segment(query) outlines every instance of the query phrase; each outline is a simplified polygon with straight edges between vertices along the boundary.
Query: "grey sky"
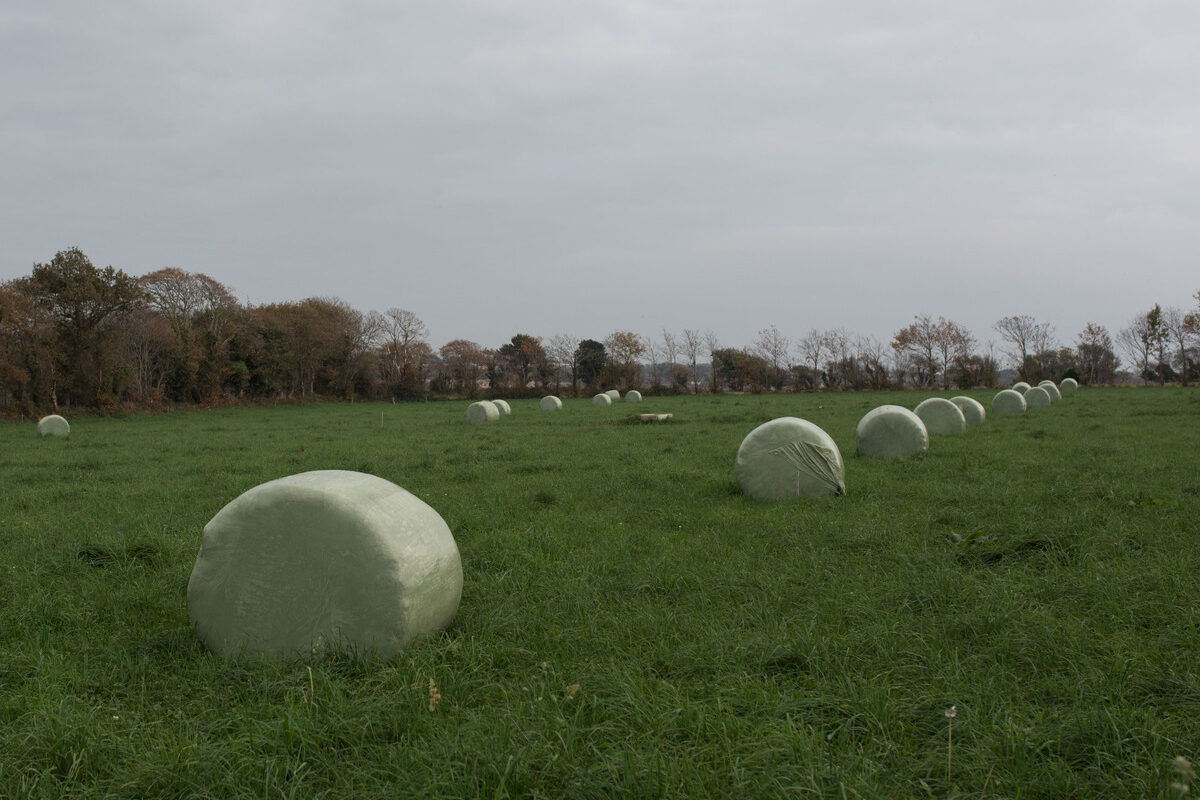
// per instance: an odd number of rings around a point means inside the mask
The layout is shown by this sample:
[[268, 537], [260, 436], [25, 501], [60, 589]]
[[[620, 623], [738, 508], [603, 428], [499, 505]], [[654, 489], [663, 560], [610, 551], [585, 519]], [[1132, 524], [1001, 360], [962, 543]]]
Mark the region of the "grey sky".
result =
[[768, 324], [796, 339], [810, 328], [842, 327], [885, 340], [920, 312], [956, 319], [987, 342], [995, 319], [1023, 312], [1052, 322], [1068, 344], [1089, 319], [1115, 330], [1152, 304], [1190, 306], [1200, 280], [1200, 4], [1193, 2], [813, 2], [778, 1], [282, 2], [93, 3], [49, 1], [0, 12], [0, 280], [18, 276], [70, 245], [134, 275], [169, 266], [210, 274], [251, 304], [334, 295], [361, 309], [409, 308], [428, 323], [434, 347], [457, 337], [496, 347], [517, 332], [601, 338], [614, 330], [712, 329], [726, 345], [746, 345]]

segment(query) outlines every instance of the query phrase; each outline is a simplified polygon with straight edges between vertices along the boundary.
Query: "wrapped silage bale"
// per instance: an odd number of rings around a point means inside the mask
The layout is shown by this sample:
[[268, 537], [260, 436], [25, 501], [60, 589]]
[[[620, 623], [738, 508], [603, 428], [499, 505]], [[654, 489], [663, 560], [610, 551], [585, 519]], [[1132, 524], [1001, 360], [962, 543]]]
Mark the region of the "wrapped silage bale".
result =
[[956, 396], [949, 399], [951, 402], [955, 403], [963, 414], [967, 425], [975, 425], [982, 424], [986, 418], [986, 412], [984, 406], [980, 403], [972, 398], [965, 396]]
[[1023, 394], [1027, 389], [1031, 388], [1030, 384], [1026, 382], [1022, 381], [1018, 381], [1011, 386], [1012, 390], [1019, 392]]
[[856, 451], [858, 455], [887, 458], [912, 456], [928, 450], [929, 438], [924, 422], [912, 410], [896, 405], [884, 405], [873, 409], [861, 418], [856, 429]]
[[69, 436], [70, 430], [70, 426], [67, 420], [63, 417], [56, 414], [42, 417], [37, 424], [37, 433], [41, 436], [49, 436], [64, 437]]
[[642, 402], [642, 396], [640, 392], [636, 390], [629, 390], [625, 395], [624, 400], [627, 402]]
[[621, 394], [619, 390], [614, 389], [610, 389], [604, 393], [609, 396], [612, 402], [617, 402], [621, 400]]
[[994, 397], [991, 404], [992, 411], [999, 414], [1016, 413], [1024, 413], [1026, 410], [1026, 402], [1023, 395], [1019, 392], [1012, 389], [1006, 389], [998, 392]]
[[377, 476], [351, 471], [327, 470], [297, 474], [265, 483], [248, 490], [221, 509], [204, 528], [202, 544], [187, 586], [188, 611], [198, 638], [210, 649], [222, 655], [255, 654], [284, 657], [328, 646], [345, 646], [383, 656], [392, 655], [417, 636], [443, 629], [451, 623], [460, 604], [463, 576], [459, 552], [449, 527], [434, 509], [402, 488]]
[[1061, 393], [1065, 394], [1077, 391], [1079, 387], [1078, 382], [1073, 378], [1068, 377], [1063, 380], [1059, 386]]
[[557, 411], [562, 409], [562, 401], [556, 396], [550, 395], [542, 398], [539, 403], [539, 409], [542, 411]]
[[913, 411], [921, 419], [930, 435], [955, 435], [963, 433], [966, 428], [965, 416], [956, 404], [945, 398], [929, 398], [920, 403]]
[[1050, 406], [1052, 401], [1051, 396], [1044, 387], [1037, 386], [1026, 390], [1024, 394], [1024, 399], [1028, 407], [1046, 407]]
[[1045, 380], [1038, 384], [1039, 387], [1044, 389], [1050, 396], [1052, 402], [1061, 400], [1062, 396], [1057, 385], [1053, 381]]
[[493, 399], [491, 402], [495, 405], [497, 409], [502, 416], [511, 414], [511, 407], [504, 399]]
[[738, 483], [743, 493], [759, 501], [770, 502], [805, 496], [845, 493], [844, 465], [836, 444], [822, 429], [807, 420], [791, 417], [783, 417], [766, 422], [751, 431], [744, 439], [737, 452], [735, 470]]
[[471, 404], [468, 408], [466, 414], [466, 418], [468, 422], [489, 422], [499, 419], [500, 413], [499, 409], [490, 401], [478, 401]]
[[594, 396], [592, 400], [592, 405], [597, 406], [610, 406], [613, 402], [611, 395], [607, 393], [599, 393]]

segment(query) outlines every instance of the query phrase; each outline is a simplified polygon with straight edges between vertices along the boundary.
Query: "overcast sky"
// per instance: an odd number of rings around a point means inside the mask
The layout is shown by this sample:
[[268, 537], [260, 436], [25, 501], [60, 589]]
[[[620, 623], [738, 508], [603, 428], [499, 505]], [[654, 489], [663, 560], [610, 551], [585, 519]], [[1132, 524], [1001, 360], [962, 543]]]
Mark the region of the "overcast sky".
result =
[[811, 328], [843, 327], [886, 340], [919, 313], [956, 319], [986, 343], [998, 318], [1019, 313], [1050, 321], [1067, 344], [1090, 319], [1116, 330], [1155, 303], [1189, 307], [1200, 282], [1200, 5], [1195, 2], [903, 2], [503, 0], [101, 2], [43, 0], [0, 9], [0, 280], [21, 276], [69, 246], [136, 276], [166, 266], [209, 274], [250, 304], [335, 295], [361, 310], [407, 308], [427, 322], [434, 347], [458, 337], [497, 347], [517, 332], [599, 339], [620, 328], [659, 338], [661, 329], [709, 328], [727, 345], [748, 345], [769, 324], [795, 339]]

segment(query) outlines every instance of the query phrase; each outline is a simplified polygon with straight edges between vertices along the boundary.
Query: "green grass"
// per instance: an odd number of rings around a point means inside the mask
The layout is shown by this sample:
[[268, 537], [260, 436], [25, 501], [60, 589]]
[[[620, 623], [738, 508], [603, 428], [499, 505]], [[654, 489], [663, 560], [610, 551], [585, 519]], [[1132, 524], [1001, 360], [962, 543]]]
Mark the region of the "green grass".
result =
[[[1200, 756], [1200, 556], [1195, 541], [1200, 509], [1200, 394], [1191, 389], [1084, 390], [1022, 417], [996, 417], [960, 437], [936, 437], [927, 456], [902, 462], [854, 458], [854, 424], [869, 409], [888, 401], [914, 407], [921, 393], [656, 398], [598, 409], [582, 398], [549, 415], [533, 401], [512, 401], [513, 415], [486, 426], [464, 423], [466, 403], [315, 405], [73, 420], [69, 440], [38, 439], [31, 423], [0, 425], [0, 797], [948, 797], [1168, 797], [1172, 758]], [[447, 520], [464, 558], [464, 594], [454, 626], [384, 663], [339, 651], [276, 663], [214, 658], [191, 635], [184, 592], [205, 522], [236, 495], [264, 481], [311, 469], [351, 469], [381, 475], [425, 499]], [[848, 495], [761, 506], [740, 496], [732, 472], [737, 446], [756, 424], [785, 414], [810, 419], [831, 434], [845, 455]], [[675, 413], [669, 424], [642, 425], [631, 418], [649, 410]], [[949, 765], [946, 708], [957, 706]], [[430, 679], [441, 698], [430, 712]]]

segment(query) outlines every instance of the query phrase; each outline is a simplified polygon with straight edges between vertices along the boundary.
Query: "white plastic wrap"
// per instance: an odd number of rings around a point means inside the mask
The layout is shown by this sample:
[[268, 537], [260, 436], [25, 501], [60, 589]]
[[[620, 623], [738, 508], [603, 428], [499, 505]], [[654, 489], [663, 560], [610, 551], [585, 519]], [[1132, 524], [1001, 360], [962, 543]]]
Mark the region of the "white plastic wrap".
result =
[[928, 433], [921, 418], [908, 409], [897, 405], [882, 405], [868, 412], [859, 422], [856, 429], [856, 451], [858, 455], [887, 458], [912, 456], [927, 451], [929, 442]]
[[963, 433], [966, 428], [966, 421], [963, 413], [956, 404], [945, 398], [929, 398], [922, 402], [914, 409], [914, 413], [921, 419], [930, 435], [955, 435]]
[[951, 402], [955, 403], [963, 414], [967, 425], [975, 425], [982, 424], [986, 418], [986, 411], [982, 404], [972, 398], [965, 396], [956, 396], [950, 398]]
[[468, 408], [466, 414], [466, 418], [468, 422], [489, 422], [497, 420], [500, 416], [500, 412], [496, 405], [490, 401], [478, 401], [471, 404]]
[[738, 483], [743, 493], [757, 500], [771, 502], [805, 496], [845, 493], [844, 465], [836, 444], [821, 428], [805, 420], [792, 417], [783, 417], [762, 424], [749, 433], [740, 445], [736, 459], [735, 471]]
[[1040, 386], [1032, 387], [1024, 392], [1024, 399], [1028, 407], [1047, 407], [1051, 405], [1052, 401], [1051, 396], [1047, 390]]
[[200, 641], [216, 652], [228, 655], [251, 653], [276, 656], [303, 653], [325, 645], [345, 645], [387, 656], [396, 652], [414, 637], [448, 627], [458, 610], [462, 588], [462, 569], [458, 549], [449, 528], [435, 510], [402, 488], [376, 476], [351, 471], [331, 470], [309, 472], [278, 479], [252, 488], [221, 509], [204, 528], [202, 544], [186, 590], [189, 613]]
[[1018, 413], [1024, 413], [1026, 410], [1026, 402], [1023, 395], [1018, 391], [1011, 389], [1006, 389], [999, 392], [995, 395], [991, 403], [992, 411], [997, 414]]
[[37, 431], [40, 436], [49, 436], [64, 437], [69, 436], [70, 430], [70, 426], [67, 420], [59, 415], [55, 414], [42, 417], [37, 424]]

